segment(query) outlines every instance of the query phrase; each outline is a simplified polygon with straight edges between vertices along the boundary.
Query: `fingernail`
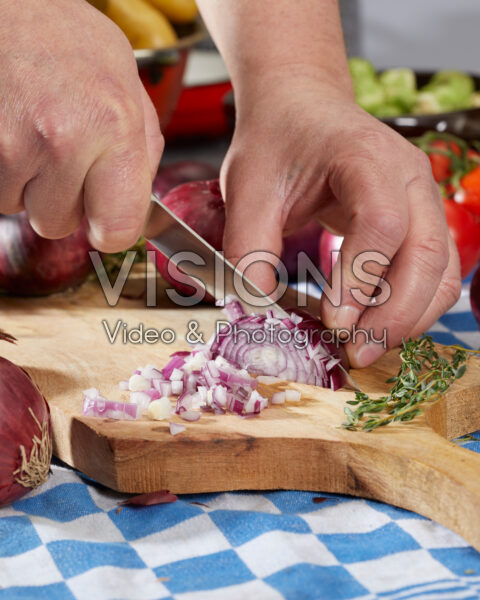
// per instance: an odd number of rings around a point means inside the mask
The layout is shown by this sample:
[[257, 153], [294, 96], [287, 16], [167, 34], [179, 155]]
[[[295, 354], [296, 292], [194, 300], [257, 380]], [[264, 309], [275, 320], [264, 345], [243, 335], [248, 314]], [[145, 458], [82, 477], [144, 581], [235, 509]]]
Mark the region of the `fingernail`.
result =
[[335, 310], [332, 320], [333, 329], [345, 329], [349, 331], [352, 329], [353, 325], [357, 323], [359, 319], [360, 315], [360, 310], [353, 306], [342, 306]]
[[356, 368], [363, 368], [369, 366], [382, 356], [385, 351], [382, 344], [377, 344], [370, 342], [365, 344], [359, 348], [358, 352], [356, 352], [354, 357], [354, 361]]

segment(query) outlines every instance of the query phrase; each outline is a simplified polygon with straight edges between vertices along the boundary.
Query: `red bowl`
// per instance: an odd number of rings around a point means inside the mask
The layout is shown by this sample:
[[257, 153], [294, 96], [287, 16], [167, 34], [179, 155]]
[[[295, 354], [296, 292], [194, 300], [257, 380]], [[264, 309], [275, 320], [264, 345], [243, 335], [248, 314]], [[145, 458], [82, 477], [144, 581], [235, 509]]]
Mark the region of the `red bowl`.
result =
[[180, 96], [187, 58], [193, 45], [202, 40], [207, 35], [202, 24], [197, 22], [184, 33], [179, 31], [179, 40], [175, 46], [160, 50], [134, 50], [140, 77], [157, 111], [162, 129], [166, 127], [177, 105]]
[[184, 85], [180, 98], [169, 125], [164, 132], [167, 140], [196, 137], [209, 138], [222, 136], [229, 132], [229, 126], [223, 106], [223, 100], [226, 93], [230, 91], [232, 87], [227, 70], [219, 54], [211, 50], [195, 50], [190, 54], [189, 61], [184, 79]]

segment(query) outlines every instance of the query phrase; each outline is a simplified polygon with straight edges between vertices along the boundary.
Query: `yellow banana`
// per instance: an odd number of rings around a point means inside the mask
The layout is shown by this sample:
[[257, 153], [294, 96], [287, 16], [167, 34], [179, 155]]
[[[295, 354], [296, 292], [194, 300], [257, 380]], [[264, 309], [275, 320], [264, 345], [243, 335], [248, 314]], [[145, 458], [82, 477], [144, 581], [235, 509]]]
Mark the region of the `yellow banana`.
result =
[[186, 24], [194, 21], [198, 13], [198, 12], [195, 0], [147, 0], [158, 9], [174, 24]]
[[104, 13], [110, 18], [119, 26], [128, 38], [134, 49], [142, 49], [146, 48], [157, 49], [165, 48], [174, 45], [178, 39], [172, 26], [164, 15], [157, 10], [145, 0], [108, 0], [108, 5]]

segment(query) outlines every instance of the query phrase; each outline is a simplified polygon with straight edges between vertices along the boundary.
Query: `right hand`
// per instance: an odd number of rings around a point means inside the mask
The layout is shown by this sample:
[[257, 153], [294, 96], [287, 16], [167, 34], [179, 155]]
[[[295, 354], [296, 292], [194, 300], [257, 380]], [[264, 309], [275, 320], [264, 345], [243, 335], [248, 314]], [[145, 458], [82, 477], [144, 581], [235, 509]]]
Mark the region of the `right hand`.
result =
[[46, 238], [60, 238], [73, 233], [85, 215], [89, 240], [94, 247], [105, 252], [116, 252], [132, 246], [141, 234], [150, 204], [151, 184], [163, 150], [163, 140], [155, 110], [140, 81], [131, 46], [119, 28], [84, 0], [71, 0], [67, 4], [61, 0], [0, 0], [2, 52], [0, 56], [0, 88], [3, 94], [0, 109], [0, 213], [11, 214], [26, 210], [33, 229]]

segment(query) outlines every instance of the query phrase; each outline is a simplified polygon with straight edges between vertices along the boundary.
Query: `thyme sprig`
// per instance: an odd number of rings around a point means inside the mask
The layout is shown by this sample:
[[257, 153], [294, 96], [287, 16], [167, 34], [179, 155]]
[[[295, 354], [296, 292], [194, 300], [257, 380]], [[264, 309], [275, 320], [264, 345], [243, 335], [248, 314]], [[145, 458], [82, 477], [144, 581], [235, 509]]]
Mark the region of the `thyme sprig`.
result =
[[466, 362], [467, 350], [458, 346], [450, 346], [454, 351], [450, 360], [438, 354], [435, 348], [432, 337], [424, 335], [418, 339], [411, 339], [402, 342], [402, 347], [400, 351], [401, 365], [397, 375], [386, 381], [393, 384], [388, 394], [379, 398], [372, 398], [363, 392], [356, 392], [355, 400], [347, 401], [348, 405], [355, 407], [346, 406], [344, 411], [348, 420], [341, 425], [348, 430], [355, 430], [361, 429], [367, 432], [395, 421], [411, 421], [422, 412], [420, 407], [423, 402], [436, 400], [439, 396], [448, 390], [455, 380], [463, 376], [466, 370]]

